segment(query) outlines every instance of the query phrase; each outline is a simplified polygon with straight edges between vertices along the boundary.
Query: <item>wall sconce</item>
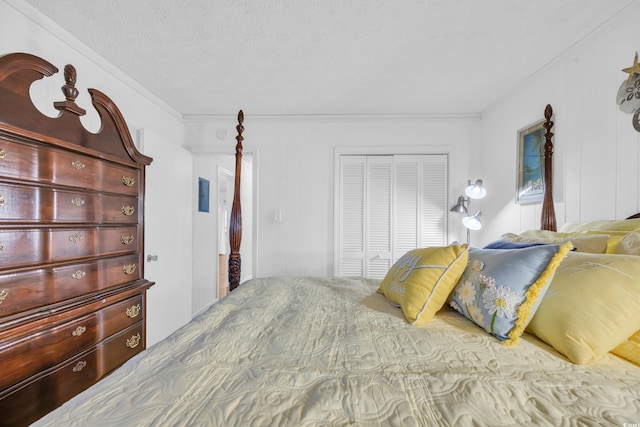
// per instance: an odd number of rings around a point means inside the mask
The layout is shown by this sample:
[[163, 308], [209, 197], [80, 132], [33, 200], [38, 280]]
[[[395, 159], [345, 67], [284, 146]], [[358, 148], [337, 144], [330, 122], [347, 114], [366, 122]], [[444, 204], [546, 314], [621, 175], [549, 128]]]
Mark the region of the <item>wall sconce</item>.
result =
[[473, 215], [469, 215], [471, 208], [471, 199], [481, 199], [485, 197], [487, 192], [482, 180], [478, 179], [472, 185], [470, 180], [468, 181], [468, 185], [465, 190], [466, 197], [462, 195], [458, 197], [456, 204], [449, 210], [452, 212], [463, 213], [467, 214], [462, 220], [463, 225], [467, 228], [467, 244], [470, 244], [470, 230], [476, 231], [482, 229], [481, 216], [481, 211], [477, 211]]

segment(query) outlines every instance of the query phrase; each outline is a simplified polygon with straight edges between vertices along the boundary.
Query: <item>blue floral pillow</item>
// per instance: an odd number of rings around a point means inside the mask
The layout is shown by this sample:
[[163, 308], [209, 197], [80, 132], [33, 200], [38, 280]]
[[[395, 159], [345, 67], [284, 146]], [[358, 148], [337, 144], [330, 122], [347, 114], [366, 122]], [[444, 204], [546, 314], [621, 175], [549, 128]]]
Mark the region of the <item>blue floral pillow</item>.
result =
[[514, 345], [533, 316], [558, 267], [567, 254], [573, 247], [571, 243], [560, 245], [544, 245], [518, 249], [470, 249], [468, 265], [449, 298], [449, 304], [457, 311], [508, 345]]

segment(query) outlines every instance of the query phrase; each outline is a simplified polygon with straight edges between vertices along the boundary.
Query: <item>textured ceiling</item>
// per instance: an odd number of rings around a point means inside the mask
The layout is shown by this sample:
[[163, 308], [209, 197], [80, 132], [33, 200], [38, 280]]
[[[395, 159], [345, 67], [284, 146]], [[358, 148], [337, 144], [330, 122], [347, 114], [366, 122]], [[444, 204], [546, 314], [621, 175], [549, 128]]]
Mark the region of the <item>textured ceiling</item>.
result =
[[481, 112], [607, 20], [636, 0], [275, 0], [26, 0], [32, 5], [183, 115], [229, 114], [241, 107], [253, 114], [473, 114]]

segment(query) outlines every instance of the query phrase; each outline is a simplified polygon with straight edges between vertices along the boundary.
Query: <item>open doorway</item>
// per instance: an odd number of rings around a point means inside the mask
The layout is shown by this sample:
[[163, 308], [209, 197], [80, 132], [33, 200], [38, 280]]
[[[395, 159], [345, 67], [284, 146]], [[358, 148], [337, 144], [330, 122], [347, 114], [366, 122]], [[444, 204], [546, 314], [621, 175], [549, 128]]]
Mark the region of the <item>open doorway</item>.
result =
[[[217, 202], [217, 276], [216, 280], [218, 300], [222, 298], [228, 293], [228, 262], [230, 253], [229, 228], [231, 212], [234, 194], [235, 166], [235, 155], [218, 155], [217, 160], [217, 192], [216, 196]], [[240, 249], [241, 263], [241, 283], [253, 277], [253, 156], [247, 152], [243, 157], [241, 171], [241, 189], [240, 193], [242, 222], [242, 237]]]
[[[198, 154], [193, 157], [193, 175], [196, 183], [200, 177], [210, 182], [210, 206], [207, 213], [194, 208], [193, 223], [193, 256], [192, 260], [193, 280], [192, 307], [195, 316], [226, 295], [227, 280], [227, 263], [230, 247], [228, 230], [234, 191], [233, 187], [235, 168], [235, 155], [212, 153], [210, 154]], [[240, 250], [242, 271], [241, 283], [251, 278], [254, 273], [254, 238], [253, 162], [254, 157], [250, 152], [243, 155], [242, 170], [241, 195], [243, 232]]]
[[234, 174], [230, 171], [222, 166], [218, 166], [218, 192], [217, 196], [218, 237], [218, 299], [221, 299], [227, 295], [229, 291], [228, 270], [228, 261], [230, 252], [229, 239], [229, 223], [234, 187]]

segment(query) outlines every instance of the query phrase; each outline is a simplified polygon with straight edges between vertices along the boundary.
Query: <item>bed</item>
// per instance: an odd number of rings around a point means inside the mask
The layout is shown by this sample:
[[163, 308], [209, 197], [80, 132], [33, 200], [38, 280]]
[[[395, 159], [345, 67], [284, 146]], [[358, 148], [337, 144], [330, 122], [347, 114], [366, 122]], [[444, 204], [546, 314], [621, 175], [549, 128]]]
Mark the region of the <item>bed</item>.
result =
[[[195, 426], [394, 426], [637, 425], [640, 421], [640, 362], [632, 362], [638, 349], [634, 338], [640, 328], [638, 282], [634, 235], [640, 220], [580, 223], [556, 233], [551, 188], [547, 187], [541, 230], [497, 237], [498, 248], [472, 248], [455, 244], [440, 248], [424, 248], [435, 260], [426, 268], [417, 268], [415, 253], [401, 258], [383, 281], [365, 278], [275, 277], [253, 279], [240, 285], [241, 210], [238, 197], [234, 197], [231, 219], [230, 294], [161, 342], [131, 358], [111, 374], [36, 422], [35, 426]], [[616, 285], [607, 282], [607, 294], [615, 295], [615, 301], [579, 301], [603, 310], [602, 327], [595, 338], [589, 335], [597, 326], [587, 328], [586, 336], [575, 353], [557, 343], [553, 335], [561, 308], [546, 302], [561, 300], [560, 278], [570, 279], [580, 272], [562, 268], [569, 258], [592, 267], [588, 274], [598, 279], [587, 288], [600, 293], [610, 271], [622, 277], [619, 293], [612, 292]], [[516, 270], [527, 270], [530, 264], [537, 264], [521, 282], [520, 301], [497, 286]], [[507, 306], [473, 307], [481, 292], [470, 285], [493, 289]], [[235, 192], [239, 195], [244, 116], [238, 115]], [[545, 110], [547, 134], [545, 156], [547, 182], [551, 182], [551, 109]], [[426, 274], [414, 288], [398, 286], [400, 277], [418, 270]], [[489, 328], [479, 327], [478, 319], [491, 320]], [[566, 316], [572, 315], [573, 304], [565, 305]], [[624, 261], [624, 267], [611, 266], [619, 259]]]
[[66, 405], [35, 424], [42, 426], [149, 426], [285, 426], [405, 426], [622, 425], [639, 419], [640, 368], [611, 355], [591, 366], [574, 365], [532, 336], [525, 336], [517, 348], [506, 348], [453, 310], [445, 310], [421, 328], [408, 325], [401, 312], [387, 303], [376, 291], [378, 282], [369, 279], [293, 277], [255, 279], [240, 286], [206, 313], [198, 317], [164, 341], [151, 348]]

